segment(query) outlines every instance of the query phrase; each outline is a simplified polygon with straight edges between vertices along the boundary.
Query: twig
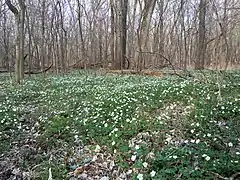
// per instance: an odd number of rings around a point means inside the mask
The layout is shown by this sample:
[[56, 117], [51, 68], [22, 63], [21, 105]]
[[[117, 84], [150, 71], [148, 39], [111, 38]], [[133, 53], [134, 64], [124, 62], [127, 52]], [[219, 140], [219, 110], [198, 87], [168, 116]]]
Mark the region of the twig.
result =
[[224, 177], [217, 173], [211, 171], [210, 173], [211, 173], [217, 177], [217, 178], [225, 180], [229, 180], [229, 178]]
[[239, 176], [240, 176], [240, 172], [238, 172], [234, 174], [229, 178], [229, 180], [233, 180]]

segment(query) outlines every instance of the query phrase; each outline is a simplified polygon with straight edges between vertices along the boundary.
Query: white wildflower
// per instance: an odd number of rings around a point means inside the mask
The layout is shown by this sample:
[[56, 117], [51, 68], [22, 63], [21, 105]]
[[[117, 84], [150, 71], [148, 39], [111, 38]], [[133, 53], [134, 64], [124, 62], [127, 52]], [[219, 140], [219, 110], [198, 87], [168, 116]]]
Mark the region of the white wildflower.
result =
[[141, 147], [138, 145], [136, 145], [135, 148], [137, 150]]
[[177, 159], [177, 156], [175, 155], [174, 154], [173, 159]]
[[105, 176], [100, 179], [101, 180], [109, 180], [109, 177]]
[[147, 162], [144, 162], [143, 165], [144, 168], [147, 168], [148, 164]]
[[210, 159], [210, 157], [208, 156], [204, 159], [207, 161], [211, 160]]
[[209, 133], [208, 132], [207, 137], [211, 137], [211, 134]]
[[78, 140], [78, 135], [74, 135], [74, 139], [77, 140]]
[[100, 152], [101, 148], [99, 145], [96, 145], [94, 152], [95, 151], [96, 152]]
[[193, 139], [190, 140], [191, 143], [195, 143], [195, 140]]
[[136, 155], [132, 155], [131, 160], [131, 161], [135, 161], [137, 156]]
[[138, 174], [137, 179], [139, 180], [143, 180], [143, 174]]
[[157, 174], [156, 173], [155, 171], [151, 171], [150, 174], [151, 177], [153, 177]]

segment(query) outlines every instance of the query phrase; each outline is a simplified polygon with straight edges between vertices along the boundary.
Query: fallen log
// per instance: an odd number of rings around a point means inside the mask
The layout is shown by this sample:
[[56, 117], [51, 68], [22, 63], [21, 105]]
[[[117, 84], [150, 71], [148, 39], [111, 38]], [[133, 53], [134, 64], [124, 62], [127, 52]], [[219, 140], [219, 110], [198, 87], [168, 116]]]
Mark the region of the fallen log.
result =
[[28, 75], [31, 74], [39, 74], [44, 73], [51, 69], [52, 65], [53, 67], [53, 62], [50, 66], [45, 69], [41, 71], [36, 71], [38, 72], [31, 71], [30, 72], [28, 71], [23, 73]]
[[[45, 69], [41, 71], [26, 71], [23, 73], [27, 75], [32, 74], [39, 74], [44, 73], [51, 69], [53, 65], [52, 63], [50, 66]], [[8, 71], [10, 70], [0, 70], [0, 73], [3, 73], [14, 72], [14, 70]]]
[[140, 72], [133, 70], [107, 70], [107, 73], [114, 74], [137, 74]]
[[10, 71], [7, 70], [0, 70], [0, 73], [6, 73]]
[[157, 76], [159, 77], [164, 75], [163, 72], [159, 71], [145, 70], [139, 71], [141, 72], [134, 70], [108, 70], [107, 73], [114, 74], [122, 74], [127, 75], [134, 74], [150, 76]]

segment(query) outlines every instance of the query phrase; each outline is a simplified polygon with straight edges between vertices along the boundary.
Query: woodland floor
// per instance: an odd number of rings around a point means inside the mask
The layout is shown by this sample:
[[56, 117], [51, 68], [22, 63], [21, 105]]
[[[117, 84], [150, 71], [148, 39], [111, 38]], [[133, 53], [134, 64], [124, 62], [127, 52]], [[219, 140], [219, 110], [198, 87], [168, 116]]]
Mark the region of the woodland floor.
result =
[[148, 76], [109, 74], [100, 74], [80, 71], [64, 75], [40, 75], [28, 77], [21, 86], [13, 84], [8, 76], [0, 75], [0, 180], [25, 179], [49, 180], [78, 179], [99, 179], [103, 180], [118, 179], [162, 179], [240, 179], [240, 71], [229, 71], [220, 73], [213, 71], [205, 72], [191, 72], [193, 76], [187, 76], [183, 74], [184, 78], [177, 76]]

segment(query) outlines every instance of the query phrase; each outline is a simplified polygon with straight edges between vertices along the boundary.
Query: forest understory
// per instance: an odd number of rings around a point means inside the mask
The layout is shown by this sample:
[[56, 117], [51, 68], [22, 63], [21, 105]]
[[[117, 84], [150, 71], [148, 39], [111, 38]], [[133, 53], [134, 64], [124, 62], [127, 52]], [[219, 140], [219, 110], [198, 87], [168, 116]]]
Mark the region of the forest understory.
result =
[[62, 75], [40, 74], [25, 78], [24, 82], [20, 85], [13, 83], [7, 74], [0, 74], [0, 179], [4, 180], [23, 179], [51, 180], [98, 179], [104, 180], [117, 179], [212, 179], [231, 179], [235, 180], [240, 179], [240, 71], [191, 71], [191, 76], [180, 74], [184, 77], [173, 75], [149, 76], [143, 76], [127, 74], [125, 75], [112, 73], [102, 74], [98, 72], [81, 70]]

